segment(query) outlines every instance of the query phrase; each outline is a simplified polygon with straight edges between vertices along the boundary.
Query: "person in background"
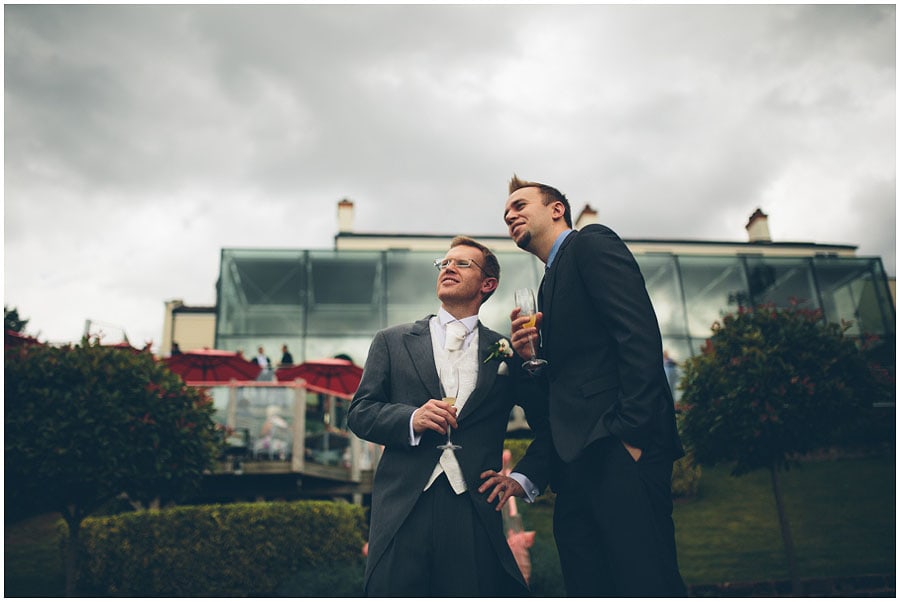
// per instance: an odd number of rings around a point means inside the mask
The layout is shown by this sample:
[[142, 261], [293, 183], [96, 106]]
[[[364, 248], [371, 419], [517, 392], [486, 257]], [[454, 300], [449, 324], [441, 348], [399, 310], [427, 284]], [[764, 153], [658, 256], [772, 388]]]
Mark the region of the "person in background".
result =
[[256, 361], [260, 367], [264, 370], [271, 370], [271, 362], [270, 358], [266, 355], [262, 346], [259, 346], [257, 355], [254, 361]]
[[274, 380], [274, 373], [272, 369], [272, 364], [270, 358], [266, 355], [262, 346], [259, 346], [257, 355], [253, 360], [262, 368], [256, 380], [261, 381], [270, 381]]
[[[658, 323], [638, 265], [623, 241], [608, 227], [597, 224], [573, 231], [569, 201], [557, 188], [512, 177], [503, 217], [511, 238], [522, 249], [538, 257], [547, 267], [540, 288], [536, 326], [524, 327], [529, 318], [511, 311], [512, 346], [523, 359], [530, 358], [529, 340], [548, 363], [535, 377], [546, 390], [554, 456], [551, 486], [557, 494], [554, 506], [554, 533], [568, 597], [670, 597], [687, 595], [678, 567], [672, 517], [671, 478], [673, 461], [684, 454], [676, 428], [672, 397], [663, 368], [662, 343]], [[482, 486], [514, 488], [513, 482], [494, 475]]]
[[[546, 474], [550, 443], [544, 416], [530, 412], [530, 383], [505, 339], [479, 322], [478, 311], [499, 285], [500, 267], [495, 255], [478, 241], [456, 236], [444, 258], [436, 261], [439, 314], [377, 332], [372, 342], [360, 384], [349, 409], [349, 428], [360, 438], [385, 447], [374, 476], [365, 585], [368, 597], [493, 597], [528, 594], [528, 587], [505, 538], [501, 515], [477, 488], [485, 471], [500, 471], [508, 417], [515, 403], [524, 405], [536, 437], [516, 469], [533, 497], [547, 484], [531, 474]], [[454, 368], [459, 377], [454, 405], [443, 394]], [[451, 438], [459, 449], [439, 449]]]
[[280, 367], [292, 366], [294, 363], [293, 357], [288, 348], [287, 344], [283, 344], [282, 349], [282, 357], [280, 363]]

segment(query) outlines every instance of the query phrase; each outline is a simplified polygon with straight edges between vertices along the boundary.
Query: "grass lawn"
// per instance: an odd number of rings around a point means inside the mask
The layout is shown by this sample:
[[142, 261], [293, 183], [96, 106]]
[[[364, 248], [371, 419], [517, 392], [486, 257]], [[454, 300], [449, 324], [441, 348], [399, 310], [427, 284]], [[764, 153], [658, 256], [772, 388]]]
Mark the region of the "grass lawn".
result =
[[[896, 533], [895, 496], [896, 488], [894, 459], [851, 459], [805, 463], [783, 475], [785, 503], [795, 542], [800, 577], [845, 576], [895, 572]], [[726, 469], [705, 470], [701, 479], [698, 499], [678, 504], [674, 513], [680, 562], [685, 580], [691, 584], [749, 581], [761, 579], [780, 579], [788, 577], [769, 472], [758, 471], [741, 477], [731, 477]]]
[[13, 524], [7, 524], [4, 529], [5, 541], [4, 597], [63, 597], [65, 592], [65, 574], [61, 549], [57, 532], [56, 522], [61, 519], [56, 513], [36, 516]]
[[[834, 577], [895, 572], [895, 458], [873, 458], [807, 462], [784, 475], [783, 486], [797, 550], [800, 577]], [[680, 568], [687, 585], [783, 579], [788, 576], [768, 472], [757, 472], [734, 478], [722, 466], [703, 471], [698, 497], [676, 503], [674, 513]], [[64, 574], [55, 525], [57, 515], [44, 515], [5, 526], [5, 597], [39, 596], [56, 598], [64, 594]], [[565, 596], [552, 532], [552, 504], [538, 502], [533, 505], [519, 504], [527, 529], [538, 531], [532, 552], [532, 587], [537, 597]]]
[[[895, 572], [895, 461], [891, 457], [807, 462], [783, 475], [783, 487], [798, 558], [800, 577], [832, 577]], [[740, 477], [731, 477], [727, 468], [704, 469], [697, 498], [676, 502], [674, 513], [680, 568], [685, 582], [690, 585], [783, 579], [788, 577], [779, 526], [768, 472], [759, 471]], [[537, 530], [535, 547], [531, 550], [534, 569], [533, 587], [543, 596], [563, 595], [555, 548], [552, 544], [552, 506], [537, 504], [531, 507], [520, 503], [526, 528]]]

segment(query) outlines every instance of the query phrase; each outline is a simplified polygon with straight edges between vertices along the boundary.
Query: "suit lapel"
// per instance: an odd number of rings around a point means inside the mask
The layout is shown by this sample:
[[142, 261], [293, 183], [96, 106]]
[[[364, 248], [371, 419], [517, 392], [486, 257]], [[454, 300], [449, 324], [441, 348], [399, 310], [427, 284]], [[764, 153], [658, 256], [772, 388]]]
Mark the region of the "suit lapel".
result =
[[549, 349], [552, 315], [551, 311], [555, 293], [556, 275], [560, 265], [565, 259], [565, 253], [568, 246], [578, 234], [578, 230], [573, 230], [562, 242], [551, 265], [546, 271], [540, 289], [539, 300], [539, 309], [543, 314], [541, 330], [541, 338], [542, 346], [545, 350]]
[[[412, 365], [418, 377], [432, 398], [440, 399], [440, 384], [434, 357], [429, 323], [431, 315], [415, 323], [403, 339]], [[489, 347], [499, 340], [498, 336], [487, 329], [478, 321], [478, 351], [477, 355], [478, 371], [475, 388], [463, 407], [458, 417], [460, 421], [473, 412], [483, 403], [494, 384], [499, 366], [493, 361], [484, 363]]]
[[421, 382], [432, 398], [440, 399], [440, 385], [434, 358], [429, 322], [432, 316], [428, 316], [422, 320], [415, 322], [410, 330], [404, 337], [404, 341], [411, 363]]
[[499, 339], [478, 321], [478, 342], [477, 365], [478, 373], [475, 387], [459, 414], [458, 420], [462, 420], [474, 411], [485, 399], [492, 388], [497, 377], [497, 371], [498, 367], [495, 362], [484, 363], [485, 359], [489, 353], [488, 348]]

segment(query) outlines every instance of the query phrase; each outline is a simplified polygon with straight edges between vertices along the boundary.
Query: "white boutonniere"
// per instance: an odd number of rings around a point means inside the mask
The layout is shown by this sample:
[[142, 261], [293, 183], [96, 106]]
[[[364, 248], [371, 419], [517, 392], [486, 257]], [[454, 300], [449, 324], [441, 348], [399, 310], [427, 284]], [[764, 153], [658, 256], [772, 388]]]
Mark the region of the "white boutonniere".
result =
[[509, 358], [513, 356], [513, 352], [509, 343], [506, 339], [502, 338], [488, 347], [489, 354], [484, 361], [484, 364], [493, 359], [498, 359]]

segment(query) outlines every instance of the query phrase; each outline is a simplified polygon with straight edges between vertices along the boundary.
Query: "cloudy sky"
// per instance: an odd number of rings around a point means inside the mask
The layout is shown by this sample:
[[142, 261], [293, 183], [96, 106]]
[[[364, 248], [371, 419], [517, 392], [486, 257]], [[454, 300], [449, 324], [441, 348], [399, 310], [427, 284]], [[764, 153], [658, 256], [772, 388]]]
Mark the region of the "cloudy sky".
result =
[[190, 305], [213, 305], [222, 247], [331, 248], [337, 228], [336, 203], [345, 196], [356, 203], [356, 231], [503, 235], [502, 210], [510, 174], [554, 184], [569, 196], [576, 214], [588, 202], [624, 238], [746, 240], [745, 221], [757, 206], [767, 212], [773, 240], [859, 245], [858, 254], [882, 257], [888, 274], [895, 275], [896, 207], [896, 18], [894, 6], [398, 5], [4, 6], [5, 56], [4, 302], [30, 320], [27, 331], [51, 342], [79, 340], [87, 318], [103, 323], [112, 340], [125, 330], [133, 344], [161, 340], [164, 300], [181, 297]]

